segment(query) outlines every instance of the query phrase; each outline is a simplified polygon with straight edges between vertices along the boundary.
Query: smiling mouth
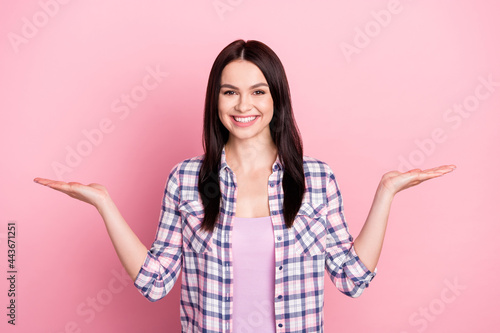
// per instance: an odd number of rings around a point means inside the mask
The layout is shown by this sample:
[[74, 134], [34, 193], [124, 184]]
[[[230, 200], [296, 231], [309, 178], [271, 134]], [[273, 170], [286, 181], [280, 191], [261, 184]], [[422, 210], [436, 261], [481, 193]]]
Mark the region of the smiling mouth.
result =
[[252, 121], [256, 119], [258, 117], [256, 116], [240, 117], [233, 116], [233, 117], [237, 122], [242, 123], [247, 123]]

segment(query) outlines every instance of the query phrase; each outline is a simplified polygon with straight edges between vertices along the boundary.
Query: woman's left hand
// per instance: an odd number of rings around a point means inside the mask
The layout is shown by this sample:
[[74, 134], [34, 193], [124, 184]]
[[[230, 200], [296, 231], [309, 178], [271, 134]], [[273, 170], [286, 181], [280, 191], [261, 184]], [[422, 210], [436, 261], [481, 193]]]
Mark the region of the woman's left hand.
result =
[[390, 194], [394, 195], [400, 191], [419, 184], [427, 180], [441, 176], [454, 170], [457, 167], [454, 165], [444, 165], [426, 170], [416, 169], [410, 170], [404, 173], [397, 171], [390, 171], [383, 175], [381, 180], [380, 185], [383, 189], [388, 191]]

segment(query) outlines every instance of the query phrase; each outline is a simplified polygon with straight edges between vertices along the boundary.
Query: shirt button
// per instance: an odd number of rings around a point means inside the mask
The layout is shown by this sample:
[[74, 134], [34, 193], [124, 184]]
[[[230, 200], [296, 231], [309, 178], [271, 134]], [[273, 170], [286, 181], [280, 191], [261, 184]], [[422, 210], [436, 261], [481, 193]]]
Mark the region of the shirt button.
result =
[[277, 211], [273, 211], [272, 213], [273, 215], [277, 215]]
[[277, 239], [279, 241], [281, 241], [282, 237], [280, 236], [278, 236]]
[[274, 187], [274, 183], [272, 183], [271, 182], [270, 187]]
[[281, 266], [279, 266], [279, 270], [282, 270], [284, 268]]
[[279, 323], [281, 324], [278, 324], [278, 327], [281, 327], [279, 328], [283, 327], [283, 324]]
[[280, 295], [276, 298], [281, 299], [282, 299], [282, 295]]

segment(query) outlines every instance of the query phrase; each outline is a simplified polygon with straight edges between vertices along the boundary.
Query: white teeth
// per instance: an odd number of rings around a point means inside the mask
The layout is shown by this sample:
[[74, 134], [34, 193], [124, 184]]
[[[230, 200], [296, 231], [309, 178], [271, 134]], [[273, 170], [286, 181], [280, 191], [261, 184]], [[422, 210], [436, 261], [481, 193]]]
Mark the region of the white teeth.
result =
[[238, 122], [247, 123], [252, 121], [258, 117], [254, 116], [252, 117], [234, 117], [234, 119]]

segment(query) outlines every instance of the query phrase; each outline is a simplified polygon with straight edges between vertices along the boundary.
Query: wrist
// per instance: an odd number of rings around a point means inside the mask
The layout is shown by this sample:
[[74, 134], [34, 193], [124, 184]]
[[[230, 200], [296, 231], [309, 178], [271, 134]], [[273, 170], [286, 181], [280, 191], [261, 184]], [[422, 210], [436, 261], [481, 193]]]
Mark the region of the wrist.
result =
[[102, 215], [103, 212], [107, 210], [114, 205], [114, 203], [109, 195], [109, 194], [106, 193], [99, 198], [94, 205], [101, 215]]
[[382, 199], [392, 201], [395, 196], [396, 192], [393, 191], [389, 189], [385, 186], [383, 185], [382, 180], [379, 184], [379, 185], [376, 192], [376, 196]]

